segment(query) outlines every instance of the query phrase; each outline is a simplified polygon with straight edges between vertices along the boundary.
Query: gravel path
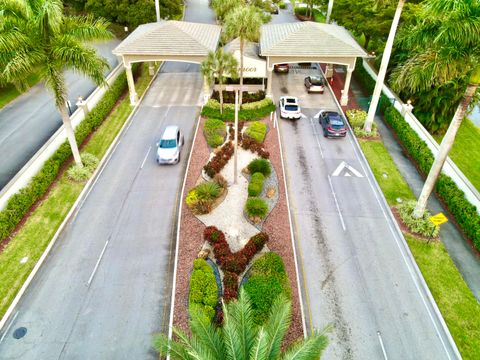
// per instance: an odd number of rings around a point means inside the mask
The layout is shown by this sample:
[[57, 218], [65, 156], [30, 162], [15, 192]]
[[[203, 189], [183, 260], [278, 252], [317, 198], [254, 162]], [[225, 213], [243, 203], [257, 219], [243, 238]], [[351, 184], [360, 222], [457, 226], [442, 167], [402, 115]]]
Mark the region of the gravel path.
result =
[[[194, 149], [190, 163], [187, 176], [185, 193], [181, 203], [182, 209], [177, 270], [176, 287], [176, 294], [174, 308], [174, 325], [186, 331], [188, 330], [188, 314], [187, 309], [189, 280], [192, 264], [203, 244], [202, 235], [205, 225], [191, 213], [185, 203], [185, 198], [189, 189], [193, 187], [201, 175], [202, 167], [209, 159], [209, 149], [201, 131], [205, 119], [201, 119], [197, 137], [193, 145]], [[292, 289], [292, 313], [293, 321], [286, 338], [288, 343], [303, 336], [302, 323], [298, 293], [298, 286], [292, 247], [290, 227], [285, 195], [284, 178], [282, 170], [278, 134], [276, 130], [268, 131], [264, 144], [270, 153], [270, 160], [278, 176], [279, 188], [279, 199], [277, 204], [266, 220], [263, 229], [270, 237], [267, 246], [283, 258], [290, 281], [290, 285]], [[242, 163], [239, 161], [239, 183], [247, 180], [240, 174], [240, 170], [248, 164], [248, 158], [246, 155]], [[236, 227], [228, 222], [224, 225], [214, 224], [228, 234], [228, 228]], [[230, 186], [227, 197], [236, 195], [234, 189]], [[213, 211], [229, 212], [221, 209], [225, 201]], [[226, 176], [233, 171], [226, 170], [221, 173]], [[270, 128], [273, 124], [267, 120], [263, 120]], [[246, 203], [243, 196], [238, 202]], [[255, 233], [258, 231], [249, 224], [253, 228]], [[233, 159], [227, 166], [233, 163]]]

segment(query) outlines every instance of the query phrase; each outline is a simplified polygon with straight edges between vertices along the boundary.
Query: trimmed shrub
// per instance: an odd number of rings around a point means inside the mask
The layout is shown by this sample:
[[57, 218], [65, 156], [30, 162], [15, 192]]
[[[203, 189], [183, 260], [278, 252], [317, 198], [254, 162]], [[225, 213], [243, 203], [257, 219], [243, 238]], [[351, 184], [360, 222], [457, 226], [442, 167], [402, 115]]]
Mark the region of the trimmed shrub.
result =
[[[242, 98], [242, 100], [243, 104], [260, 101], [264, 99], [265, 99], [265, 91], [260, 90], [254, 93], [250, 93], [246, 91], [243, 91]], [[234, 104], [235, 102], [235, 92], [233, 91], [229, 91], [223, 90], [223, 97], [224, 105], [228, 103], [230, 104]], [[219, 91], [215, 90], [212, 94], [211, 98], [219, 102]]]
[[366, 120], [367, 116], [367, 112], [359, 109], [351, 109], [346, 111], [346, 116], [352, 127], [354, 131], [354, 134], [358, 137], [367, 137], [374, 136], [374, 137], [378, 136], [377, 124], [374, 121], [372, 124], [372, 129], [370, 134], [363, 130], [364, 124]]
[[258, 217], [262, 219], [265, 218], [268, 212], [268, 206], [265, 200], [262, 199], [257, 197], [252, 197], [248, 198], [245, 206], [245, 210], [248, 216], [252, 218]]
[[284, 1], [280, 1], [278, 4], [279, 8], [282, 9], [286, 9], [286, 5]]
[[223, 285], [224, 289], [223, 296], [224, 300], [227, 302], [238, 297], [238, 275], [232, 272], [225, 272], [224, 274]]
[[[268, 115], [276, 109], [275, 105], [271, 99], [266, 98], [263, 100], [246, 104], [242, 104], [240, 111], [239, 109], [238, 117], [239, 121], [248, 121], [261, 119]], [[234, 104], [224, 104], [224, 110], [222, 115], [220, 112], [220, 106], [219, 102], [211, 98], [203, 108], [201, 115], [205, 117], [212, 118], [221, 119], [225, 121], [233, 121], [235, 116]]]
[[67, 171], [67, 177], [71, 180], [77, 182], [84, 182], [89, 179], [92, 174], [91, 170], [85, 166], [80, 167], [76, 164], [73, 164]]
[[263, 143], [266, 133], [267, 128], [266, 124], [263, 123], [258, 121], [253, 121], [255, 122], [250, 123], [246, 130], [244, 134], [259, 143]]
[[212, 179], [216, 174], [220, 172], [230, 159], [233, 155], [234, 151], [233, 145], [231, 141], [229, 141], [222, 146], [220, 150], [215, 155], [203, 168], [206, 174]]
[[248, 186], [248, 192], [249, 196], [255, 196], [253, 197], [260, 195], [263, 190], [263, 187], [265, 178], [263, 174], [258, 172], [252, 175]]
[[248, 279], [243, 286], [247, 292], [251, 300], [254, 317], [254, 322], [259, 325], [263, 323], [268, 318], [269, 312], [274, 301], [282, 293], [287, 299], [291, 299], [291, 291], [289, 285], [288, 277], [285, 270], [285, 266], [281, 257], [275, 253], [269, 252], [258, 259], [254, 262], [251, 268]]
[[218, 198], [222, 193], [222, 189], [218, 183], [213, 181], [202, 183], [190, 190], [185, 200], [187, 205], [191, 209], [194, 214], [206, 214], [212, 211], [213, 205], [214, 200]]
[[247, 167], [250, 173], [252, 174], [257, 173], [261, 173], [266, 177], [268, 177], [271, 173], [271, 166], [269, 161], [265, 159], [254, 159], [249, 163]]
[[189, 309], [190, 314], [200, 311], [203, 314], [211, 321], [215, 315], [215, 309], [218, 302], [218, 289], [214, 273], [212, 269], [205, 259], [195, 259], [193, 266], [193, 271], [190, 280]]
[[[24, 188], [10, 198], [6, 206], [0, 213], [0, 242], [8, 237], [29, 210], [32, 205], [41, 197], [42, 197], [56, 178], [62, 166], [71, 156], [71, 148], [66, 140], [44, 164], [40, 170]], [[75, 130], [75, 135], [78, 143], [81, 144], [87, 137], [91, 133], [100, 125], [111, 111], [121, 95], [125, 92], [127, 85], [125, 74], [121, 74], [109, 88], [102, 98]], [[138, 65], [134, 64], [134, 70], [138, 69]]]
[[421, 235], [427, 237], [434, 237], [438, 236], [440, 228], [429, 221], [429, 219], [431, 216], [430, 212], [426, 210], [422, 217], [417, 219], [413, 217], [413, 212], [416, 205], [416, 201], [407, 201], [397, 206], [400, 216], [405, 225], [413, 232]]
[[261, 157], [265, 159], [268, 159], [270, 154], [269, 153], [269, 152], [264, 149], [262, 144], [257, 142], [254, 140], [248, 137], [244, 137], [241, 144], [241, 147], [246, 150], [250, 150], [252, 152], [256, 153]]
[[221, 120], [217, 119], [207, 119], [205, 122], [203, 131], [207, 142], [210, 147], [215, 147], [219, 146], [223, 144], [226, 133], [225, 123]]
[[221, 188], [216, 182], [210, 181], [212, 182], [205, 182], [198, 185], [195, 189], [198, 197], [203, 200], [211, 200], [215, 199], [219, 197], [221, 192]]

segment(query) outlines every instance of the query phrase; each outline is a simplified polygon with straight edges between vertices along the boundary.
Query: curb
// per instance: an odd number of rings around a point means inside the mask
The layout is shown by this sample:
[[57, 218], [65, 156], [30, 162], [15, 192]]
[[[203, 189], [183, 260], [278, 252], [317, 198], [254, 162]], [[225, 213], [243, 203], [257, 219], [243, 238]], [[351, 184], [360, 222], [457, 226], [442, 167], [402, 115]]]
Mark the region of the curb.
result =
[[[368, 171], [367, 178], [371, 183], [375, 189], [380, 195], [380, 199], [378, 199], [382, 206], [382, 211], [386, 210], [387, 215], [388, 213], [388, 219], [393, 225], [395, 229], [395, 235], [401, 242], [402, 247], [400, 249], [400, 244], [397, 242], [399, 249], [404, 251], [410, 263], [405, 262], [408, 267], [412, 267], [416, 279], [412, 279], [417, 287], [417, 281], [418, 279], [418, 284], [421, 288], [423, 293], [426, 297], [432, 308], [438, 321], [439, 322], [451, 348], [457, 359], [463, 359], [439, 309], [421, 272], [415, 260], [396, 220], [393, 215], [389, 205], [377, 181], [359, 144], [357, 137], [353, 135], [353, 131], [348, 121], [346, 122], [353, 139], [355, 145], [354, 150], [361, 158], [366, 165], [366, 169], [361, 162], [362, 169], [363, 168]], [[338, 101], [329, 83], [327, 81], [327, 85], [330, 90], [337, 105], [346, 120], [346, 117], [341, 106]], [[446, 350], [447, 357], [450, 358], [449, 354]], [[422, 300], [425, 304], [425, 300], [422, 295]], [[427, 308], [428, 313], [431, 316], [429, 309]], [[324, 73], [320, 68], [320, 72]], [[443, 344], [442, 337], [440, 339]], [[435, 322], [434, 325], [436, 329]]]
[[[92, 176], [88, 181], [57, 230], [47, 247], [37, 262], [12, 302], [0, 322], [0, 332], [11, 316], [19, 302], [22, 298], [37, 273], [41, 268], [60, 235], [66, 226], [75, 215], [78, 209], [82, 206], [92, 189], [117, 147], [120, 139], [131, 124], [133, 117], [136, 113], [144, 97], [163, 66], [164, 63], [161, 64], [155, 74], [150, 81], [147, 87], [117, 135], [107, 150], [99, 165]], [[3, 340], [3, 335], [1, 339]]]

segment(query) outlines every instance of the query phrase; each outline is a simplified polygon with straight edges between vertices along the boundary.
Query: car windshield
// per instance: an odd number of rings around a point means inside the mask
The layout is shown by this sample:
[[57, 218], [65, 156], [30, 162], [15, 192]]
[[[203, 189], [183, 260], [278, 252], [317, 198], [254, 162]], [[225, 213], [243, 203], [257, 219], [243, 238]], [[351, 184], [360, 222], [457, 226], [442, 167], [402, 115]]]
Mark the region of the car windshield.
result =
[[298, 106], [296, 105], [292, 105], [286, 104], [285, 106], [285, 110], [288, 111], [296, 111], [298, 110]]
[[311, 80], [312, 85], [323, 85], [323, 79], [320, 77], [310, 77], [310, 82]]
[[176, 146], [176, 140], [174, 139], [161, 139], [159, 147], [162, 148], [175, 148]]
[[332, 118], [330, 122], [332, 128], [336, 130], [340, 130], [344, 128], [344, 124], [342, 120], [339, 118]]

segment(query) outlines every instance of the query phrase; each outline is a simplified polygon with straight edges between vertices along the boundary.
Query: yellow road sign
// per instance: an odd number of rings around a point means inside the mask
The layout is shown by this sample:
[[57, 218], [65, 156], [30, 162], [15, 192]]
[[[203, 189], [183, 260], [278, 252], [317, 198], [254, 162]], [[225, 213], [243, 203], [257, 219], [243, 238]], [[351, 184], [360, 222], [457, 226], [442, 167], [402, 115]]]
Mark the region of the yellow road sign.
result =
[[441, 212], [435, 215], [430, 217], [429, 220], [435, 225], [440, 225], [448, 221], [448, 218]]

